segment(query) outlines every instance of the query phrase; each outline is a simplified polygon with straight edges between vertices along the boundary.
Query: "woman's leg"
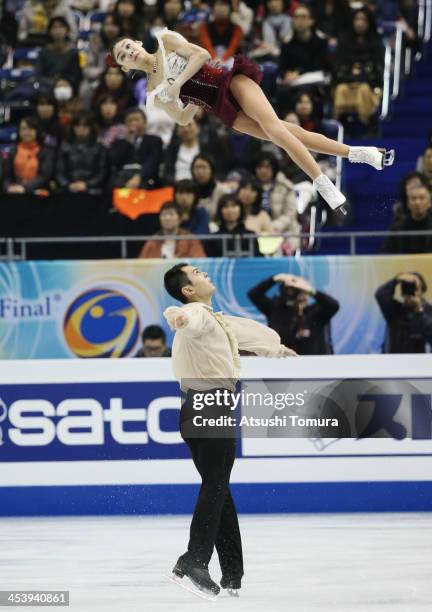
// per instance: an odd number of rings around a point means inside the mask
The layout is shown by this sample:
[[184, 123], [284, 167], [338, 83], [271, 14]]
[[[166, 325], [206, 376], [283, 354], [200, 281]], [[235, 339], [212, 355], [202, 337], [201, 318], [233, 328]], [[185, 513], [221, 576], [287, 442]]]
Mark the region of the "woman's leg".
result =
[[314, 180], [322, 175], [322, 171], [310, 153], [302, 142], [288, 130], [281, 130], [280, 121], [259, 85], [251, 79], [243, 75], [239, 74], [234, 76], [231, 82], [230, 89], [232, 93], [240, 105], [244, 113], [256, 121], [267, 136], [272, 142], [284, 149], [293, 160], [310, 178]]
[[[305, 145], [307, 149], [320, 153], [344, 157], [348, 157], [349, 153], [349, 146], [331, 139], [321, 134], [308, 131], [294, 124], [279, 119], [281, 127], [287, 130], [295, 136]], [[249, 134], [259, 139], [266, 140], [271, 140], [256, 121], [248, 116], [242, 111], [240, 111], [233, 125], [233, 129], [239, 132]]]

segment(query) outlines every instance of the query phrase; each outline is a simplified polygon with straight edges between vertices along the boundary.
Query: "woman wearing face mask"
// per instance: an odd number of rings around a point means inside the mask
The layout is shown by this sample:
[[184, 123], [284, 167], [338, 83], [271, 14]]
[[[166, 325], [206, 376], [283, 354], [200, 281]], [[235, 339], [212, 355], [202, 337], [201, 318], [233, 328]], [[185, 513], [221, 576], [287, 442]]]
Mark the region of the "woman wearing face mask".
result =
[[233, 129], [273, 143], [281, 147], [304, 171], [313, 181], [315, 187], [332, 209], [340, 209], [344, 212], [345, 197], [322, 171], [308, 150], [346, 157], [353, 162], [370, 164], [377, 169], [383, 169], [385, 164], [393, 163], [393, 155], [386, 156], [384, 151], [374, 147], [352, 147], [332, 140], [320, 134], [311, 133], [298, 126], [287, 124], [279, 119], [259, 85], [262, 79], [262, 73], [258, 65], [242, 55], [236, 55], [232, 69], [210, 65], [211, 54], [201, 47], [190, 43], [178, 33], [165, 30], [157, 35], [159, 45], [156, 53], [151, 54], [144, 50], [140, 42], [127, 38], [117, 41], [108, 60], [112, 64], [120, 65], [124, 71], [141, 70], [148, 74], [147, 104], [155, 104], [161, 107], [180, 124], [187, 125], [194, 116], [197, 106], [201, 106], [221, 119], [225, 125]]
[[136, 106], [136, 100], [131, 90], [131, 88], [124, 73], [117, 67], [107, 67], [99, 85], [94, 92], [92, 98], [91, 107], [97, 106], [100, 97], [104, 95], [111, 95], [117, 102], [119, 111], [123, 112], [128, 108]]
[[56, 75], [61, 74], [67, 74], [70, 81], [76, 85], [81, 81], [81, 71], [78, 52], [70, 42], [70, 28], [68, 22], [62, 17], [58, 16], [51, 19], [48, 28], [49, 43], [40, 51], [36, 61], [36, 73], [40, 82], [47, 85], [51, 85]]
[[40, 190], [47, 190], [53, 173], [54, 159], [54, 150], [43, 145], [43, 136], [39, 128], [37, 120], [31, 116], [20, 120], [18, 131], [18, 144], [12, 148], [3, 166], [3, 190], [10, 194], [36, 193]]
[[74, 116], [84, 111], [84, 105], [80, 97], [76, 95], [73, 83], [65, 76], [59, 76], [55, 78], [53, 86], [53, 95], [56, 101], [58, 110], [58, 120], [63, 129], [64, 135], [69, 135], [69, 130]]
[[84, 112], [74, 118], [72, 125], [72, 134], [70, 139], [62, 144], [58, 155], [56, 175], [56, 181], [61, 190], [71, 193], [80, 194], [101, 195], [108, 175], [108, 154], [104, 146], [96, 141], [96, 133], [94, 121], [89, 113]]

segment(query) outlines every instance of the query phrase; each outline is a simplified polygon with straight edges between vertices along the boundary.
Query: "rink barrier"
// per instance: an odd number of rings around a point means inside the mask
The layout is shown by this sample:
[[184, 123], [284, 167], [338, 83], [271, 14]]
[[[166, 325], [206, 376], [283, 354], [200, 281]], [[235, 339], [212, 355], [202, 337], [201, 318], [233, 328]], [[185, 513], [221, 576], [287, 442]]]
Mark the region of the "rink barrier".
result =
[[[173, 379], [170, 359], [125, 359], [121, 360], [86, 360], [0, 361], [0, 516], [131, 514], [190, 514], [195, 500], [199, 482], [186, 446], [179, 437], [176, 427], [180, 402], [177, 383]], [[319, 448], [308, 440], [241, 440], [238, 445], [237, 459], [232, 474], [232, 488], [239, 511], [244, 513], [279, 512], [349, 512], [432, 511], [432, 412], [429, 418], [424, 421], [422, 435], [412, 439], [330, 440]], [[285, 380], [338, 379], [387, 379], [395, 385], [404, 380], [432, 381], [432, 355], [367, 355], [363, 356], [329, 356], [279, 360], [250, 357], [242, 359], [243, 378], [250, 380], [261, 378]], [[404, 421], [396, 412], [394, 422]]]

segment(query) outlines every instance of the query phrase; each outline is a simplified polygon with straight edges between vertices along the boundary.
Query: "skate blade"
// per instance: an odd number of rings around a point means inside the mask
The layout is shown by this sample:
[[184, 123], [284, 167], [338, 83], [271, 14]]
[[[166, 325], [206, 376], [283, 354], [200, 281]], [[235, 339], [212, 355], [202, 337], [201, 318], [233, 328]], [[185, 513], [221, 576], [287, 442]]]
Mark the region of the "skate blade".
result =
[[175, 584], [201, 598], [210, 601], [217, 601], [218, 596], [209, 592], [202, 591], [191, 585], [191, 583], [183, 582], [183, 579], [173, 574], [169, 575], [166, 575], [166, 578]]

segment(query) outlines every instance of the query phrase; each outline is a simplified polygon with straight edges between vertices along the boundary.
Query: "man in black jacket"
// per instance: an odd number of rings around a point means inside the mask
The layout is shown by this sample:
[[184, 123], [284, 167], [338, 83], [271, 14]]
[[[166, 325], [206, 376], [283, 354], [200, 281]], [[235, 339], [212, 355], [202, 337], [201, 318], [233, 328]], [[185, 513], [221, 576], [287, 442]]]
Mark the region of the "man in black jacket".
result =
[[[303, 278], [288, 274], [278, 274], [259, 283], [248, 292], [248, 297], [252, 302], [267, 318], [268, 325], [280, 335], [282, 344], [291, 346], [299, 355], [332, 354], [333, 350], [329, 322], [339, 309], [339, 303], [332, 297], [322, 292], [316, 290]], [[277, 283], [280, 283], [280, 295], [271, 298], [266, 295], [267, 291]], [[315, 299], [314, 303], [308, 303], [311, 295]]]
[[128, 130], [129, 140], [118, 139], [111, 147], [110, 154], [114, 172], [113, 187], [138, 188], [153, 189], [161, 186], [160, 175], [160, 166], [163, 160], [163, 144], [161, 139], [157, 136], [146, 134], [146, 116], [140, 108], [132, 108], [127, 111], [125, 117], [125, 123]]
[[374, 294], [387, 324], [386, 336], [383, 348], [383, 353], [426, 353], [427, 344], [432, 345], [432, 306], [423, 297], [428, 288], [422, 275], [416, 272], [410, 273], [400, 273], [395, 278], [380, 286]]
[[[432, 231], [432, 197], [430, 192], [427, 187], [423, 185], [419, 185], [410, 189], [407, 195], [407, 215], [397, 217], [389, 229], [389, 232], [404, 231]], [[386, 238], [382, 249], [384, 253], [399, 254], [432, 253], [432, 234], [426, 235], [393, 235], [391, 233]]]

